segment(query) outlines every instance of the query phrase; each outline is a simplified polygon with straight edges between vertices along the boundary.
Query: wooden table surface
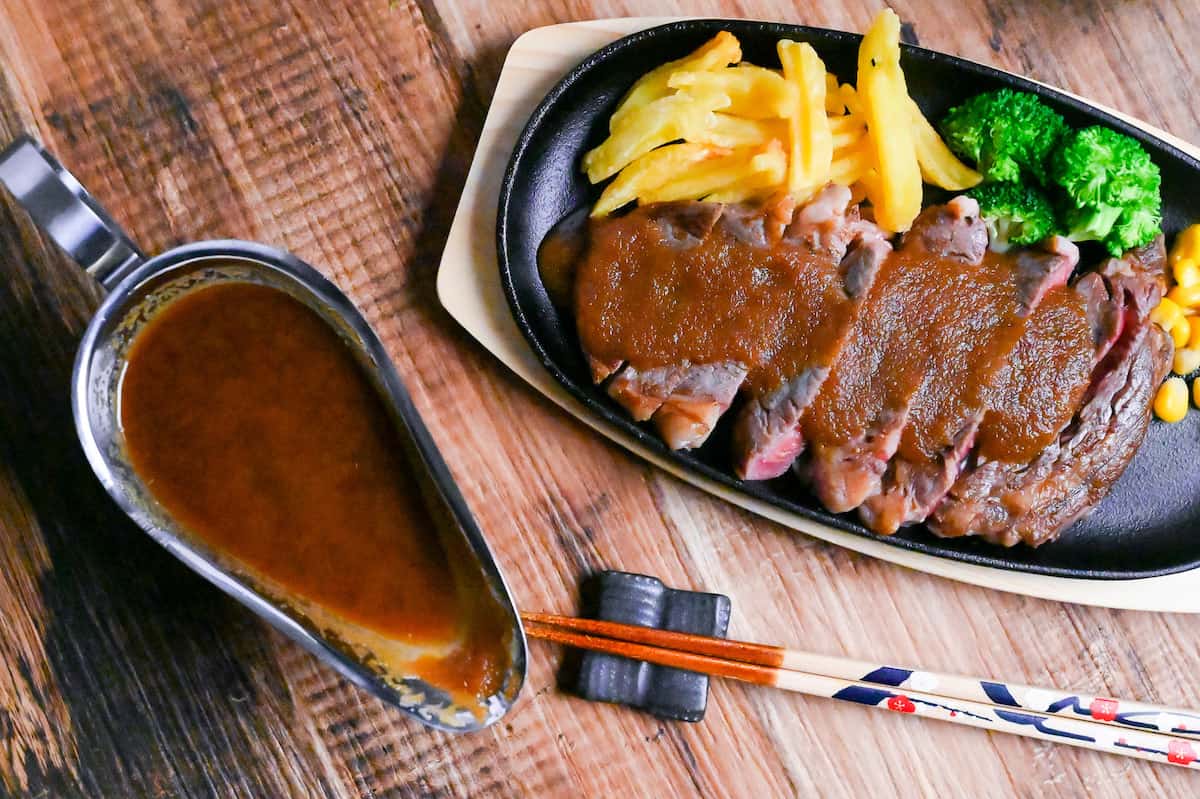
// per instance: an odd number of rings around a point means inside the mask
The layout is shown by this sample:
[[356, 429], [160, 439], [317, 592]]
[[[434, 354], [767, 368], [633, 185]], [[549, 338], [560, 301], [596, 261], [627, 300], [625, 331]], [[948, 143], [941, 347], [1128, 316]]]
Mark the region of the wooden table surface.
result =
[[[961, 585], [846, 553], [733, 509], [645, 465], [556, 409], [487, 357], [437, 306], [433, 273], [505, 52], [525, 29], [573, 19], [634, 14], [702, 14], [759, 17], [862, 30], [881, 5], [876, 1], [671, 3], [450, 0], [291, 0], [245, 4], [216, 0], [6, 0], [0, 19], [0, 140], [28, 130], [46, 142], [150, 253], [199, 237], [257, 239], [292, 250], [340, 284], [378, 330], [487, 534], [523, 608], [571, 612], [580, 575], [603, 567], [659, 574], [677, 586], [721, 591], [733, 597], [732, 635], [803, 648], [1185, 706], [1200, 696], [1200, 626], [1195, 618], [1068, 606]], [[427, 730], [349, 685], [178, 563], [120, 514], [93, 477], [74, 436], [67, 384], [76, 343], [101, 294], [5, 197], [0, 208], [0, 796], [809, 796], [1195, 796], [1196, 776], [1161, 766], [728, 683], [714, 684], [706, 721], [688, 726], [565, 696], [554, 687], [559, 650], [534, 642], [526, 691], [511, 715], [484, 733], [457, 738]], [[1200, 20], [1185, 1], [961, 0], [951, 3], [893, 2], [912, 41], [1021, 72], [1094, 98], [1196, 142], [1200, 137], [1194, 76], [1200, 73]]]

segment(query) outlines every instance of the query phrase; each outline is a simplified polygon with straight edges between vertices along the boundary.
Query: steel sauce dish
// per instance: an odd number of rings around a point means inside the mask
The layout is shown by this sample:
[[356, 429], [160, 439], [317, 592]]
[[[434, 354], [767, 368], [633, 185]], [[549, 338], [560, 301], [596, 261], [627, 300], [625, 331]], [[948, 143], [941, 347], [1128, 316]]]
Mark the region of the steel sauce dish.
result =
[[[108, 293], [83, 335], [75, 363], [71, 397], [78, 436], [93, 470], [118, 505], [147, 532], [182, 561], [330, 665], [349, 680], [431, 726], [452, 731], [478, 730], [502, 716], [514, 702], [524, 681], [526, 658], [524, 634], [505, 581], [476, 523], [377, 336], [346, 297], [312, 267], [285, 252], [261, 244], [232, 240], [208, 241], [183, 245], [148, 260], [69, 173], [30, 139], [22, 137], [0, 154], [0, 179], [62, 248], [96, 277]], [[495, 691], [471, 707], [455, 703], [448, 692], [411, 674], [395, 673], [350, 629], [300, 600], [272, 591], [266, 581], [229, 561], [171, 518], [131, 466], [120, 424], [119, 387], [126, 356], [135, 337], [160, 309], [187, 292], [229, 281], [264, 285], [284, 292], [303, 303], [336, 331], [379, 393], [390, 414], [430, 515], [438, 521], [442, 538], [455, 537], [451, 551], [465, 554], [502, 611], [509, 659]]]

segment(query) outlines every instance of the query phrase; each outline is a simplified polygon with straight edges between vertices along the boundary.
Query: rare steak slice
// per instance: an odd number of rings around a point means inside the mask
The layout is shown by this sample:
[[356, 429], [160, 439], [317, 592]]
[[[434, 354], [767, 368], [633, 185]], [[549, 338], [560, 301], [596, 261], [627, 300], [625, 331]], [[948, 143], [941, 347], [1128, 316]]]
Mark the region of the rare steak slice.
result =
[[1009, 545], [1016, 539], [1034, 547], [1054, 538], [1104, 497], [1129, 464], [1143, 440], [1151, 419], [1154, 394], [1170, 368], [1174, 349], [1171, 340], [1159, 326], [1146, 322], [1139, 327], [1140, 335], [1132, 336], [1128, 351], [1115, 348], [1113, 352], [1121, 356], [1100, 379], [1069, 432], [1055, 452], [1047, 452], [1044, 456], [1058, 455], [1045, 480], [1035, 484], [1028, 508], [997, 543]]
[[656, 413], [688, 375], [690, 369], [686, 364], [640, 368], [627, 363], [624, 368], [617, 372], [610, 380], [606, 388], [607, 393], [627, 410], [635, 421], [646, 421]]
[[826, 342], [839, 328], [849, 285], [864, 292], [884, 241], [875, 226], [858, 218], [856, 206], [848, 212], [849, 189], [831, 184], [798, 210], [786, 198], [759, 206], [700, 203], [670, 203], [640, 207], [623, 216], [591, 221], [587, 246], [575, 274], [574, 301], [578, 334], [593, 378], [638, 421], [651, 419], [672, 448], [689, 448], [701, 445], [741, 388], [754, 397], [779, 388], [784, 379], [808, 369], [811, 354], [828, 352]]
[[[687, 366], [683, 364], [669, 364], [656, 367], [640, 368], [629, 363], [622, 357], [611, 354], [601, 357], [584, 350], [593, 382], [599, 384], [607, 381], [606, 392], [627, 410], [635, 420], [644, 421], [651, 417], [687, 375]], [[651, 219], [662, 246], [678, 250], [684, 250], [698, 246], [711, 232], [725, 210], [725, 206], [711, 203], [670, 203], [655, 206]]]
[[1023, 541], [1034, 546], [1051, 539], [1098, 501], [1122, 472], [1146, 433], [1153, 394], [1170, 361], [1171, 343], [1146, 318], [1162, 293], [1164, 255], [1161, 242], [1106, 262], [1099, 270], [1080, 277], [1071, 289], [1054, 290], [1047, 298], [1017, 349], [1012, 366], [994, 394], [980, 432], [979, 446], [962, 474], [929, 521], [930, 528], [942, 536], [978, 535], [1007, 546]]
[[1081, 276], [1073, 285], [1052, 290], [1031, 316], [1023, 335], [991, 393], [986, 414], [980, 426], [976, 449], [968, 458], [958, 478], [927, 523], [937, 534], [950, 537], [972, 534], [1001, 535], [1009, 520], [1003, 512], [988, 505], [997, 502], [1006, 485], [1017, 485], [1029, 463], [1054, 442], [1079, 409], [1097, 363], [1105, 357], [1120, 331], [1123, 308], [1121, 298], [1112, 298], [1103, 277], [1094, 271]]
[[[909, 414], [931, 362], [954, 354], [945, 350], [947, 337], [969, 335], [970, 325], [984, 325], [1006, 297], [1015, 311], [1017, 293], [1016, 272], [986, 254], [987, 233], [974, 200], [959, 196], [946, 204], [925, 209], [905, 236], [901, 248], [887, 258], [852, 323], [832, 369], [802, 421], [803, 434], [808, 443], [808, 456], [797, 464], [797, 471], [829, 511], [848, 512], [879, 491], [886, 467], [899, 446]], [[972, 309], [982, 303], [984, 316]], [[981, 281], [992, 288], [981, 291]], [[990, 294], [993, 300], [979, 303]]]
[[747, 369], [744, 365], [731, 361], [692, 366], [684, 378], [653, 416], [653, 421], [661, 437], [671, 449], [692, 449], [700, 446], [707, 440], [718, 420], [731, 405], [746, 377]]
[[1003, 374], [1033, 312], [1052, 289], [1063, 286], [1079, 260], [1078, 247], [1062, 237], [1052, 237], [1039, 249], [1020, 249], [1003, 256], [989, 256], [997, 269], [978, 285], [978, 301], [969, 308], [954, 310], [954, 319], [932, 318], [928, 334], [934, 339], [930, 359], [911, 407], [898, 451], [889, 464], [879, 492], [869, 497], [858, 510], [865, 524], [879, 534], [892, 534], [901, 526], [923, 521], [955, 482], [963, 462], [974, 443], [994, 385]]
[[[807, 317], [807, 325], [794, 331], [778, 360], [774, 382], [752, 393], [744, 405], [735, 424], [733, 442], [735, 470], [742, 479], [761, 480], [777, 477], [785, 472], [803, 449], [802, 416], [826, 378], [845, 341], [855, 315], [891, 248], [879, 230], [872, 223], [861, 222], [843, 229], [853, 230], [855, 237], [847, 249], [839, 247], [834, 251], [846, 251], [834, 270], [832, 263], [827, 264], [820, 309]], [[801, 234], [799, 240], [816, 249], [827, 246], [833, 235], [815, 225], [804, 226], [802, 218], [788, 230]]]

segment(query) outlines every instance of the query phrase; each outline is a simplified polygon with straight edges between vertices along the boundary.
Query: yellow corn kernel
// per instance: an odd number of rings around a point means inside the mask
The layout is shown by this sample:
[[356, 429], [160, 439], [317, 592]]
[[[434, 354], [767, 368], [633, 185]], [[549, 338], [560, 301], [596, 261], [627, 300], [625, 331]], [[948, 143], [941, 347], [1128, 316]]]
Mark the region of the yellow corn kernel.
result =
[[1200, 379], [1193, 380], [1192, 387], [1192, 393], [1193, 403], [1198, 407], [1200, 407]]
[[1163, 298], [1155, 308], [1150, 313], [1149, 319], [1167, 331], [1175, 324], [1178, 319], [1184, 318], [1181, 307], [1172, 300], [1168, 298]]
[[1183, 419], [1187, 412], [1188, 398], [1187, 385], [1181, 377], [1169, 377], [1157, 391], [1153, 405], [1155, 415], [1160, 419], [1169, 423], [1174, 423]]
[[1172, 368], [1173, 372], [1184, 377], [1200, 369], [1200, 350], [1185, 348], [1180, 348], [1175, 351]]
[[1170, 262], [1174, 267], [1181, 259], [1190, 258], [1200, 260], [1200, 224], [1193, 224], [1178, 234], [1170, 255]]
[[1200, 284], [1200, 263], [1190, 257], [1186, 257], [1179, 260], [1174, 266], [1173, 271], [1176, 283], [1180, 286], [1186, 288], [1190, 288]]
[[1180, 316], [1173, 323], [1167, 331], [1177, 349], [1186, 347], [1190, 336], [1190, 325], [1186, 317]]
[[1171, 289], [1167, 296], [1172, 301], [1178, 305], [1183, 307], [1194, 308], [1200, 305], [1200, 284], [1196, 284], [1191, 286], [1178, 285]]
[[1200, 349], [1200, 316], [1186, 317], [1189, 325], [1189, 338], [1186, 346], [1190, 349]]

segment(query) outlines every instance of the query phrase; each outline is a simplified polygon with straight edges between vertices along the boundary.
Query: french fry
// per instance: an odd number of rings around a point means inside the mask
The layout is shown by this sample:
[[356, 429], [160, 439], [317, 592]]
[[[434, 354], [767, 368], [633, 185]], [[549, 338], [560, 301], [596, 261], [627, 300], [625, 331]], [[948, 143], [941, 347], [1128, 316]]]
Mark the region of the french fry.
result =
[[862, 106], [855, 88], [848, 84], [842, 84], [838, 90], [839, 97], [846, 109], [847, 113], [852, 115], [861, 116], [862, 112]]
[[781, 188], [781, 182], [776, 180], [769, 172], [757, 172], [743, 182], [714, 193], [705, 198], [707, 202], [730, 203], [739, 203], [760, 200], [773, 194]]
[[711, 144], [719, 147], [736, 148], [761, 146], [773, 139], [784, 139], [787, 135], [787, 126], [783, 120], [754, 120], [723, 113], [713, 113], [713, 120], [708, 128], [694, 134], [691, 140]]
[[708, 71], [723, 68], [741, 60], [740, 43], [734, 35], [726, 31], [721, 31], [694, 52], [685, 57], [662, 65], [643, 75], [624, 96], [610, 119], [609, 125], [611, 133], [627, 115], [670, 93], [668, 80], [673, 73], [683, 71]]
[[893, 232], [906, 231], [920, 211], [922, 196], [922, 180], [917, 158], [906, 84], [899, 62], [899, 19], [895, 12], [885, 8], [877, 16], [860, 45], [858, 60], [858, 94], [862, 104], [879, 179], [878, 191], [871, 197], [877, 223], [886, 230]]
[[862, 140], [855, 146], [835, 151], [830, 171], [829, 180], [834, 183], [850, 186], [861, 180], [863, 176], [871, 170], [873, 166], [872, 153], [868, 142]]
[[614, 181], [606, 187], [590, 213], [592, 217], [603, 217], [627, 204], [644, 196], [665, 185], [670, 184], [680, 175], [688, 173], [693, 167], [710, 159], [716, 159], [728, 154], [727, 150], [696, 143], [684, 142], [659, 148], [643, 155], [623, 169]]
[[604, 142], [584, 155], [582, 165], [591, 183], [597, 183], [615, 174], [631, 162], [663, 144], [680, 139], [690, 139], [696, 132], [706, 129], [711, 124], [714, 111], [729, 105], [729, 97], [716, 92], [702, 91], [697, 93], [681, 92], [655, 100], [628, 114]]
[[861, 115], [850, 114], [828, 117], [831, 133], [836, 134], [857, 131], [865, 131], [866, 127], [866, 121]]
[[912, 125], [915, 142], [916, 155], [923, 179], [929, 183], [951, 191], [959, 191], [974, 186], [982, 180], [982, 176], [961, 162], [946, 145], [911, 97], [908, 101], [912, 117]]
[[786, 178], [787, 159], [780, 140], [774, 140], [764, 146], [739, 150], [695, 164], [684, 173], [678, 174], [672, 180], [639, 195], [639, 201], [644, 203], [702, 199], [716, 192], [729, 192], [750, 186], [757, 190], [770, 186], [780, 186]]
[[722, 188], [707, 195], [705, 199], [712, 202], [735, 203], [756, 199], [776, 191], [784, 184], [787, 175], [788, 159], [781, 143], [777, 139], [750, 160], [748, 173]]
[[846, 112], [846, 108], [839, 95], [838, 82], [837, 77], [831, 73], [826, 73], [825, 77], [826, 85], [826, 90], [825, 109], [827, 113], [834, 116], [838, 116], [842, 115]]
[[877, 208], [881, 199], [883, 190], [882, 185], [882, 179], [875, 168], [871, 168], [861, 175], [854, 185], [852, 185], [852, 197], [856, 194], [855, 187]]
[[866, 124], [861, 118], [851, 115], [829, 118], [834, 151], [845, 149], [859, 142], [867, 132]]
[[797, 100], [796, 88], [777, 73], [771, 70], [751, 65], [740, 65], [736, 67], [707, 72], [688, 71], [674, 72], [667, 81], [670, 88], [700, 93], [728, 95], [730, 101], [725, 113], [752, 119], [787, 118]]
[[603, 216], [627, 204], [693, 199], [735, 203], [774, 195], [795, 202], [804, 201], [828, 181], [849, 186], [856, 201], [868, 198], [879, 226], [894, 233], [907, 229], [921, 209], [922, 180], [954, 192], [978, 184], [980, 176], [956, 158], [908, 95], [900, 60], [898, 17], [887, 9], [876, 16], [858, 51], [858, 87], [839, 83], [810, 45], [782, 39], [776, 44], [782, 71], [743, 63], [738, 38], [722, 31], [691, 54], [645, 73], [628, 91], [609, 121], [610, 137], [584, 156], [582, 167], [593, 184], [617, 175], [594, 206], [593, 216]]
[[796, 197], [810, 195], [813, 190], [827, 182], [833, 153], [833, 141], [825, 106], [827, 84], [825, 66], [810, 44], [781, 39], [776, 47], [786, 80], [796, 87], [798, 102], [789, 118], [790, 152], [788, 175], [788, 190]]

